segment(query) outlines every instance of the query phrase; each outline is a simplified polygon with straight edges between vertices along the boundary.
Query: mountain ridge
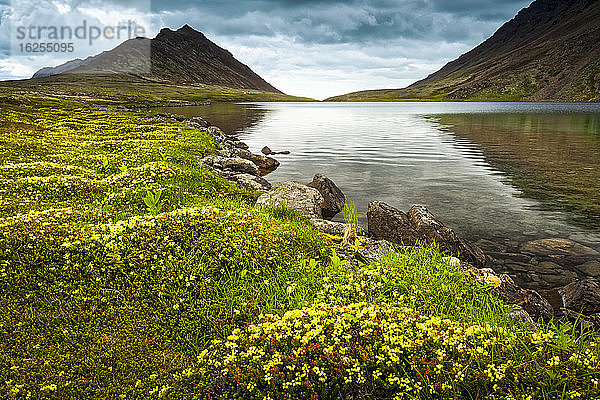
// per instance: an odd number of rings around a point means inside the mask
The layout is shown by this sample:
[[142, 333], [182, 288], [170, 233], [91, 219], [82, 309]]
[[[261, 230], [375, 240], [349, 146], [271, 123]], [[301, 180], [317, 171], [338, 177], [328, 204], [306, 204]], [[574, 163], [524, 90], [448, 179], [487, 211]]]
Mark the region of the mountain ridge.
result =
[[326, 99], [330, 101], [368, 101], [436, 100], [579, 101], [600, 101], [600, 47], [596, 45], [600, 40], [600, 0], [536, 0], [499, 28], [492, 36], [470, 51], [449, 62], [439, 70], [403, 89], [386, 89], [355, 92]]
[[[110, 74], [132, 76], [160, 82], [167, 82], [175, 84], [200, 84], [224, 86], [239, 89], [247, 89], [282, 94], [279, 90], [267, 82], [246, 65], [237, 60], [232, 53], [209, 40], [205, 35], [186, 24], [175, 31], [165, 27], [152, 39], [141, 37], [128, 39], [111, 50], [79, 61], [73, 60], [56, 67], [46, 67], [37, 72], [33, 77], [75, 74], [94, 75]], [[59, 72], [51, 75], [50, 72]]]

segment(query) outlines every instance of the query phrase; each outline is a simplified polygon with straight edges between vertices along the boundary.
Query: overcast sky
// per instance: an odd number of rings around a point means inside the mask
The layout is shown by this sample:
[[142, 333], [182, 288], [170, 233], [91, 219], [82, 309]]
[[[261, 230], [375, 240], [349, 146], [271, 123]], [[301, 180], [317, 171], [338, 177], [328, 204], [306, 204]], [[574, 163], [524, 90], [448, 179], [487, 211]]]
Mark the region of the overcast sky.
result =
[[[152, 37], [163, 27], [178, 28], [186, 23], [205, 34], [210, 39], [225, 48], [269, 82], [286, 93], [321, 99], [333, 95], [366, 89], [403, 87], [426, 76], [483, 41], [530, 2], [522, 0], [358, 0], [335, 1], [315, 0], [249, 0], [241, 1], [219, 0], [198, 1], [186, 0], [155, 1], [137, 0], [0, 0], [0, 79], [29, 78], [39, 67], [56, 65], [77, 57], [83, 58], [114, 47], [126, 37], [119, 39], [103, 35], [89, 44], [90, 26], [102, 28], [132, 25], [144, 30], [145, 36]], [[32, 53], [24, 46], [38, 42], [39, 26], [76, 27], [86, 24], [87, 38], [80, 40], [53, 40], [52, 44], [74, 42], [73, 52]], [[40, 33], [44, 42], [50, 31], [45, 30]]]

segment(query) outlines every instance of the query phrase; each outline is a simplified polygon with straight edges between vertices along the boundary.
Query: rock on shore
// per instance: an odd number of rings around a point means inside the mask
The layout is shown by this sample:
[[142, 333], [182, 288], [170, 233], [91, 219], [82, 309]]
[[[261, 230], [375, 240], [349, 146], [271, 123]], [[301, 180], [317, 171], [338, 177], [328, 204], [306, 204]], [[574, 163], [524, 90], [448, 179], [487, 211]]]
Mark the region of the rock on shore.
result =
[[[328, 178], [320, 174], [315, 174], [313, 181], [306, 185], [291, 181], [281, 182], [277, 184], [268, 192], [260, 196], [256, 205], [274, 207], [282, 205], [296, 210], [309, 218], [319, 220], [329, 220], [341, 211], [345, 203], [345, 196], [341, 190]], [[327, 225], [322, 223], [321, 226], [328, 229], [336, 224], [331, 224]]]
[[414, 246], [418, 244], [437, 244], [441, 251], [445, 251], [479, 268], [484, 266], [486, 262], [485, 255], [480, 248], [457, 235], [451, 228], [447, 227], [423, 206], [414, 205], [407, 214], [382, 202], [373, 201], [369, 205], [367, 214], [369, 235], [374, 238], [388, 240], [393, 243], [400, 245]]
[[296, 182], [289, 181], [285, 181], [276, 184], [270, 191], [261, 195], [256, 202], [256, 207], [274, 207], [283, 206], [297, 210], [301, 214], [309, 218], [317, 219], [321, 219], [322, 215], [321, 205], [323, 201], [323, 197], [318, 190]]
[[217, 140], [218, 144], [217, 155], [210, 155], [203, 158], [200, 162], [207, 166], [213, 171], [222, 177], [238, 184], [243, 187], [265, 192], [272, 188], [271, 184], [266, 180], [263, 177], [278, 168], [279, 163], [276, 159], [260, 154], [254, 154], [248, 150], [248, 145], [235, 137], [226, 135], [220, 128], [212, 125], [200, 117], [194, 117], [182, 120], [178, 115], [162, 115], [157, 116], [158, 120], [168, 119], [172, 119], [180, 121], [187, 126], [204, 131]]
[[225, 157], [230, 157], [241, 158], [249, 161], [255, 164], [258, 169], [258, 173], [262, 176], [266, 175], [278, 168], [280, 164], [276, 159], [259, 154], [255, 154], [246, 149], [238, 147], [233, 143], [233, 146], [227, 147], [218, 151], [218, 154]]
[[346, 198], [344, 194], [335, 184], [332, 180], [320, 174], [316, 174], [311, 182], [306, 185], [317, 189], [323, 197], [323, 200], [321, 204], [322, 218], [329, 220], [339, 213], [343, 208], [346, 202]]
[[[588, 329], [600, 329], [600, 284], [595, 278], [575, 281], [557, 289], [537, 291], [520, 287], [507, 274], [499, 274], [489, 268], [484, 268], [486, 257], [480, 248], [457, 235], [451, 228], [447, 227], [424, 207], [415, 205], [406, 213], [381, 202], [370, 202], [368, 210], [368, 237], [359, 226], [358, 239], [362, 246], [356, 248], [340, 245], [335, 246], [338, 255], [348, 261], [351, 268], [374, 260], [380, 255], [405, 246], [428, 245], [435, 243], [441, 250], [461, 258], [447, 257], [447, 262], [458, 265], [480, 283], [488, 286], [508, 302], [507, 313], [514, 318], [533, 325], [538, 320], [562, 319], [580, 324]], [[182, 121], [185, 125], [206, 131], [220, 143], [217, 155], [204, 157], [201, 162], [223, 177], [246, 187], [265, 192], [258, 199], [257, 206], [275, 207], [284, 206], [292, 208], [310, 219], [319, 231], [342, 237], [347, 226], [343, 223], [327, 221], [343, 209], [346, 199], [342, 191], [329, 179], [317, 173], [308, 185], [292, 182], [281, 182], [273, 187], [262, 177], [278, 167], [280, 162], [272, 158], [247, 151], [248, 146], [236, 138], [225, 135], [220, 129], [211, 125], [198, 117]], [[553, 273], [566, 265], [587, 274], [596, 274], [600, 271], [599, 252], [569, 239], [549, 238], [531, 241], [523, 245], [512, 254], [501, 250], [490, 252], [490, 259], [504, 257], [506, 267], [524, 268], [523, 273]], [[567, 270], [570, 274], [559, 277], [558, 282], [572, 281], [577, 278], [577, 273]]]

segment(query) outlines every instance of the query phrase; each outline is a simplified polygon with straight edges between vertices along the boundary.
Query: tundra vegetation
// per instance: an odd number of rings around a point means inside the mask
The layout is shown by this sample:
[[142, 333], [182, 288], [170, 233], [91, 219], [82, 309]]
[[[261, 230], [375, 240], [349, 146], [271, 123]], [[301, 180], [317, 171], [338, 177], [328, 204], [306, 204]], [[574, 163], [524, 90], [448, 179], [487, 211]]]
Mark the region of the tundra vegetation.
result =
[[84, 102], [30, 97], [27, 101], [14, 95], [2, 98], [0, 121], [0, 389], [2, 398], [271, 398], [363, 398], [367, 399], [472, 398], [600, 398], [600, 338], [571, 325], [522, 324], [507, 317], [502, 301], [445, 259], [434, 247], [390, 253], [359, 269], [352, 269], [331, 250], [332, 243], [343, 239], [320, 234], [307, 220], [288, 208], [258, 209], [252, 207], [259, 193], [232, 184], [202, 166], [200, 159], [216, 151], [217, 142], [204, 131], [156, 118], [153, 113], [132, 113], [94, 107]]

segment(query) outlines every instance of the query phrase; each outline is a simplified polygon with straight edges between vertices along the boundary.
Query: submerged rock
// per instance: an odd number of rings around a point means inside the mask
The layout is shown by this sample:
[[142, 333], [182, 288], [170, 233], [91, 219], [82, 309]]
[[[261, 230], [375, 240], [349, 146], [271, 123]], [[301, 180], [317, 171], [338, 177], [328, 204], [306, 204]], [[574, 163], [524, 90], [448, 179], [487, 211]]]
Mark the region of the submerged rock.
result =
[[600, 277], [600, 261], [596, 260], [592, 260], [576, 267], [579, 270], [586, 275], [592, 277]]
[[407, 214], [382, 202], [373, 201], [369, 205], [367, 214], [369, 235], [375, 238], [388, 240], [394, 244], [413, 246], [417, 244], [436, 244], [441, 251], [447, 252], [479, 268], [485, 265], [486, 257], [480, 248], [457, 235], [451, 228], [447, 227], [423, 206], [413, 206]]
[[315, 174], [312, 181], [306, 185], [317, 189], [323, 197], [323, 201], [321, 205], [323, 219], [329, 220], [332, 218], [342, 210], [346, 202], [346, 198], [344, 194], [335, 184], [332, 180], [320, 174]]
[[290, 151], [284, 150], [286, 151], [275, 151], [271, 150], [268, 146], [264, 146], [261, 150], [261, 153], [265, 155], [285, 155], [290, 154]]
[[256, 202], [256, 206], [272, 207], [285, 206], [296, 210], [301, 214], [312, 219], [320, 219], [322, 214], [321, 205], [323, 198], [321, 194], [315, 189], [299, 183], [290, 181], [285, 181], [276, 184], [270, 191], [260, 196]]
[[544, 258], [562, 265], [568, 264], [575, 265], [584, 263], [592, 258], [600, 256], [600, 253], [591, 248], [569, 239], [559, 238], [547, 238], [532, 241], [525, 243], [521, 248], [522, 252], [531, 254], [539, 258]]

